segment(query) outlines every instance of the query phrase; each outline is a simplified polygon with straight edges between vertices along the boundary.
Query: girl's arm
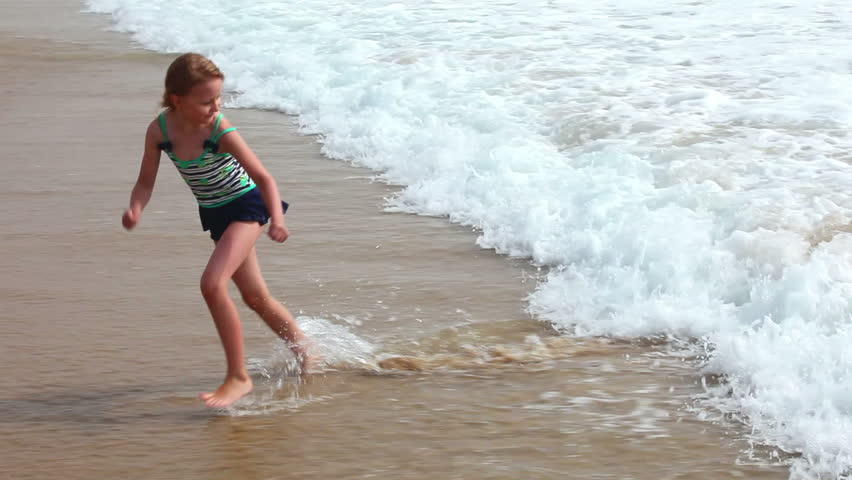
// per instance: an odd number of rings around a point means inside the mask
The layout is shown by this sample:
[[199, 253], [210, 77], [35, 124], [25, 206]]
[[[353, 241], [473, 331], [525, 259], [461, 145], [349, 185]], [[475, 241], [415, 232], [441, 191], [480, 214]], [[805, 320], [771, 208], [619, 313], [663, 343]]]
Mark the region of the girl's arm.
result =
[[[264, 202], [270, 214], [270, 225], [267, 234], [275, 241], [282, 242], [286, 240], [289, 234], [284, 221], [284, 214], [278, 189], [274, 178], [269, 172], [237, 131], [231, 131], [223, 136], [220, 140], [220, 152], [227, 152], [234, 156], [260, 188], [263, 196]], [[220, 125], [223, 130], [231, 127], [230, 122], [224, 117]]]
[[149, 126], [146, 133], [144, 150], [139, 175], [131, 194], [129, 207], [125, 212], [122, 219], [123, 226], [128, 230], [133, 229], [138, 222], [144, 209], [149, 202], [154, 186], [160, 162], [160, 151], [157, 145], [161, 139], [161, 134], [157, 122], [153, 121]]

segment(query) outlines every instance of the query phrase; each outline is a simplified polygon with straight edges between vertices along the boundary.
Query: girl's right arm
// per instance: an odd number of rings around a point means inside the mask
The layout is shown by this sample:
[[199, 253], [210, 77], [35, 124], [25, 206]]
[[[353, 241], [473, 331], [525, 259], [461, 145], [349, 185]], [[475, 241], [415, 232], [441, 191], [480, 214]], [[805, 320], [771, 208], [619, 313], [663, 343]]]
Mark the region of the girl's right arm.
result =
[[153, 121], [149, 126], [146, 133], [144, 151], [139, 174], [131, 194], [129, 206], [122, 218], [122, 225], [128, 230], [133, 229], [138, 222], [145, 207], [149, 201], [153, 190], [160, 162], [160, 150], [158, 146], [162, 136], [157, 122]]

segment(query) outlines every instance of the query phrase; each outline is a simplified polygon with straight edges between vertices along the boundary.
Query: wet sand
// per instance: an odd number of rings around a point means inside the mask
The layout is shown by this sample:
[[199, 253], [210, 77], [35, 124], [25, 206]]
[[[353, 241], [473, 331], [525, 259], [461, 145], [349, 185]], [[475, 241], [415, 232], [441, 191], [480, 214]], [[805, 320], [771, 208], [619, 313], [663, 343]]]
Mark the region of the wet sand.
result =
[[122, 34], [106, 31], [108, 18], [81, 13], [75, 1], [43, 0], [0, 5], [0, 91], [4, 101], [0, 123], [10, 180], [0, 192], [1, 310], [0, 360], [8, 373], [0, 378], [0, 430], [6, 442], [0, 453], [4, 474], [14, 479], [167, 478], [247, 479], [290, 478], [498, 479], [615, 478], [786, 478], [786, 468], [749, 461], [741, 426], [700, 420], [688, 407], [700, 381], [688, 363], [659, 354], [660, 346], [595, 339], [565, 339], [524, 313], [524, 298], [535, 285], [536, 268], [475, 247], [475, 233], [441, 219], [382, 212], [383, 199], [396, 188], [370, 181], [371, 172], [322, 157], [315, 138], [296, 135], [291, 118], [274, 112], [230, 109], [226, 113], [277, 179], [291, 210], [286, 217], [293, 237], [281, 246], [263, 237], [257, 249], [272, 292], [287, 303], [317, 342], [326, 360], [311, 384], [299, 385], [289, 373], [290, 357], [264, 325], [242, 306], [248, 356], [257, 387], [255, 393], [230, 411], [208, 411], [196, 398], [197, 392], [217, 386], [225, 367], [221, 347], [197, 288], [212, 243], [200, 228], [193, 199], [170, 163], [163, 160], [153, 198], [138, 228], [130, 234], [120, 228], [120, 218], [138, 169], [145, 126], [156, 114], [162, 76], [172, 57], [139, 50]]

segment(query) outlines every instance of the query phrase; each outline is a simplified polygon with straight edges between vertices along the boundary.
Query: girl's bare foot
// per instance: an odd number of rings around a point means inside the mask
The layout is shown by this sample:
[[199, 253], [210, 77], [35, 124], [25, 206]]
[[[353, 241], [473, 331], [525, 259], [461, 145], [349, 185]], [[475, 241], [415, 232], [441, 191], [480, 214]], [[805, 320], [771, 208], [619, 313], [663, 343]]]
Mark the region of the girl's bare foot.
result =
[[253, 385], [251, 379], [247, 376], [243, 379], [232, 377], [228, 377], [225, 381], [216, 391], [207, 393], [201, 393], [200, 398], [205, 401], [206, 405], [211, 408], [223, 408], [232, 404], [247, 394], [252, 391]]
[[310, 353], [309, 348], [305, 345], [295, 345], [291, 347], [291, 349], [295, 355], [300, 367], [300, 376], [304, 381], [308, 377], [311, 371], [314, 370], [319, 362], [319, 357]]

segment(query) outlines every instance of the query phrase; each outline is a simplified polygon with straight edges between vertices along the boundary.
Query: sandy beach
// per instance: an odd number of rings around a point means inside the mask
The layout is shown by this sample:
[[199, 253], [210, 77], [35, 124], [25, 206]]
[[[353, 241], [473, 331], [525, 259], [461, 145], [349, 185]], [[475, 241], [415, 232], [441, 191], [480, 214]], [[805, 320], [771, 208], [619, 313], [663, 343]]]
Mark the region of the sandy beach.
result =
[[[80, 12], [82, 5], [74, 1], [8, 2], [0, 6], [0, 86], [3, 108], [0, 124], [11, 181], [0, 192], [0, 244], [1, 360], [8, 373], [0, 378], [0, 430], [6, 442], [0, 453], [5, 477], [17, 479], [165, 478], [248, 479], [296, 478], [491, 479], [624, 478], [647, 479], [787, 478], [786, 468], [751, 462], [738, 424], [701, 420], [686, 405], [700, 387], [696, 373], [679, 361], [657, 356], [654, 344], [632, 344], [603, 339], [568, 340], [526, 314], [524, 301], [541, 272], [526, 263], [477, 248], [476, 233], [441, 219], [383, 212], [382, 206], [395, 187], [371, 181], [372, 172], [321, 156], [316, 138], [298, 135], [291, 118], [276, 112], [232, 109], [225, 112], [276, 177], [283, 196], [292, 206], [287, 216], [292, 237], [282, 246], [263, 237], [257, 247], [269, 287], [293, 310], [326, 359], [310, 385], [299, 385], [288, 370], [291, 358], [262, 323], [241, 305], [249, 360], [257, 389], [243, 404], [227, 412], [208, 411], [196, 398], [198, 392], [216, 386], [224, 370], [223, 352], [197, 288], [212, 243], [200, 227], [193, 198], [169, 162], [162, 162], [155, 192], [138, 228], [128, 234], [119, 221], [138, 170], [145, 126], [157, 113], [163, 72], [173, 57], [140, 50], [123, 34], [108, 31], [109, 18]], [[379, 364], [391, 356], [409, 359], [382, 369]]]

